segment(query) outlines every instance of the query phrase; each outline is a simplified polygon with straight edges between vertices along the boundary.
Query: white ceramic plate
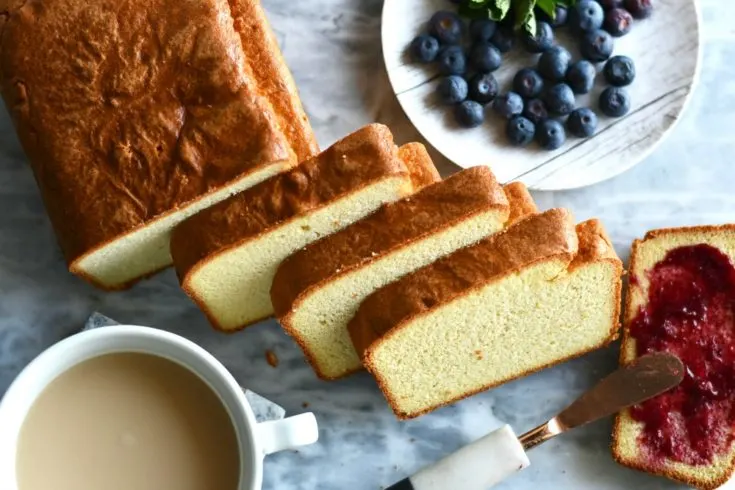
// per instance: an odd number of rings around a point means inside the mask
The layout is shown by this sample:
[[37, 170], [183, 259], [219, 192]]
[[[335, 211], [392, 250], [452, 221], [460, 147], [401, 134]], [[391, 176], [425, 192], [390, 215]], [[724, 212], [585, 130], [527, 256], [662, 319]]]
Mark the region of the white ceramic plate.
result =
[[[601, 116], [596, 136], [584, 140], [570, 137], [561, 149], [551, 152], [541, 150], [534, 143], [524, 148], [513, 148], [506, 142], [503, 121], [488, 109], [486, 124], [471, 130], [458, 128], [449, 109], [439, 106], [433, 97], [438, 75], [434, 67], [411, 62], [407, 54], [407, 46], [416, 35], [426, 30], [426, 22], [435, 11], [453, 8], [449, 0], [385, 0], [382, 19], [382, 45], [387, 72], [399, 102], [409, 118], [426, 140], [451, 161], [464, 168], [480, 165], [489, 165], [501, 182], [520, 180], [536, 190], [562, 190], [590, 185], [612, 177], [632, 167], [653, 150], [675, 123], [684, 107], [697, 78], [700, 54], [700, 15], [695, 0], [655, 0], [653, 15], [648, 19], [636, 21], [629, 35], [615, 39], [615, 53], [633, 57], [637, 71], [636, 81], [628, 88], [632, 99], [631, 111], [624, 118], [614, 119]], [[501, 68], [494, 73], [504, 93], [509, 89], [512, 76], [522, 66], [534, 66], [538, 55], [527, 54], [517, 43], [513, 50], [505, 55]], [[577, 97], [577, 105], [596, 108], [599, 95], [605, 85], [601, 73], [591, 94]], [[577, 41], [566, 28], [556, 29], [557, 39], [578, 59]]]

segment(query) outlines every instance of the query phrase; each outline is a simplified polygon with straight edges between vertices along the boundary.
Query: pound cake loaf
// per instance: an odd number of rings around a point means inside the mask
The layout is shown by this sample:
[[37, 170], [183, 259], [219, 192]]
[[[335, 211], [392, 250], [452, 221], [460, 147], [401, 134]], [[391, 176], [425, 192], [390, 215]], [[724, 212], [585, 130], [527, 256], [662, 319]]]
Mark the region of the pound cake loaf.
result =
[[438, 174], [426, 152], [420, 152], [414, 144], [399, 151], [394, 144], [391, 132], [384, 126], [375, 124], [366, 127], [336, 143], [327, 150], [287, 172], [270, 179], [188, 219], [175, 229], [171, 244], [174, 263], [183, 288], [205, 313], [215, 328], [226, 331], [235, 331], [274, 314], [269, 292], [277, 266], [295, 251], [322, 237], [335, 232], [373, 212], [384, 203], [399, 199], [438, 179]]
[[630, 282], [626, 303], [620, 362], [624, 365], [647, 353], [664, 351], [676, 354], [686, 366], [686, 376], [679, 386], [655, 398], [621, 412], [615, 422], [612, 447], [614, 458], [623, 465], [669, 478], [703, 490], [719, 488], [733, 477], [735, 466], [735, 287], [735, 225], [726, 225], [654, 230], [633, 244], [630, 265]]
[[583, 354], [607, 344], [615, 338], [618, 326], [622, 265], [599, 222], [592, 220], [575, 227], [571, 214], [562, 208], [525, 217], [503, 231], [424, 267], [373, 293], [362, 303], [348, 328], [352, 341], [365, 366], [374, 376], [396, 415], [402, 419], [412, 418], [473, 394]]
[[522, 184], [511, 189], [517, 196], [518, 204], [510, 202], [488, 167], [475, 167], [458, 173], [413, 195], [381, 207], [378, 211], [335, 234], [315, 242], [291, 256], [280, 266], [274, 278], [271, 294], [276, 316], [283, 327], [299, 344], [318, 376], [323, 379], [336, 379], [362, 369], [362, 363], [353, 346], [346, 327], [364, 298], [379, 288], [458, 249], [472, 244], [502, 229], [514, 208], [525, 209], [529, 201], [533, 205], [532, 199]]
[[27, 155], [62, 250], [72, 272], [105, 289], [122, 289], [140, 278], [170, 265], [169, 241], [172, 228], [188, 216], [291, 167], [319, 151], [292, 80], [258, 0], [93, 0], [41, 0], [28, 2], [8, 2], [0, 19], [0, 89]]

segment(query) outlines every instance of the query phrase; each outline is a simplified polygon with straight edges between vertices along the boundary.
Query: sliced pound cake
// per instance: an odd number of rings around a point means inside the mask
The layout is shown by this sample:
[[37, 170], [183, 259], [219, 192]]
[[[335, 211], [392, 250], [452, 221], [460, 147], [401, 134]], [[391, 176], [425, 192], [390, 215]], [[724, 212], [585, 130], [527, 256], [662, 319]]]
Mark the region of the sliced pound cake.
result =
[[[271, 295], [276, 315], [284, 328], [299, 344], [318, 376], [324, 379], [336, 379], [361, 369], [362, 365], [349, 337], [347, 325], [363, 299], [379, 288], [453, 251], [476, 242], [502, 229], [509, 217], [510, 207], [504, 192], [489, 169], [485, 167], [475, 167], [458, 173], [413, 195], [381, 207], [378, 211], [335, 234], [313, 243], [288, 258], [279, 268], [274, 278]], [[519, 196], [517, 208], [524, 208], [532, 198], [521, 184], [522, 189], [514, 188], [514, 192], [525, 192], [525, 199]]]
[[600, 224], [595, 219], [575, 226], [571, 214], [563, 209], [553, 209], [520, 220], [506, 230], [436, 261], [375, 292], [362, 303], [348, 328], [351, 338], [366, 367], [374, 376], [392, 408], [400, 419], [412, 418], [475, 393], [577, 356], [605, 345], [615, 338], [618, 324], [622, 266]]
[[178, 0], [97, 0], [93, 1], [57, 0], [33, 2], [5, 2], [0, 22], [0, 89], [32, 168], [62, 250], [71, 271], [103, 289], [120, 289], [171, 264], [169, 241], [172, 228], [186, 218], [303, 161], [319, 150], [299, 99], [297, 90], [258, 0], [204, 0], [184, 3]]
[[215, 328], [227, 331], [236, 330], [273, 315], [270, 295], [271, 283], [277, 267], [286, 257], [309, 243], [343, 228], [376, 210], [380, 205], [403, 197], [426, 184], [436, 181], [439, 177], [427, 153], [415, 144], [399, 150], [394, 144], [390, 131], [383, 125], [368, 126], [339, 141], [327, 150], [287, 172], [270, 179], [190, 218], [175, 229], [171, 244], [174, 263], [183, 288], [204, 311]]
[[623, 465], [667, 477], [700, 489], [717, 489], [730, 479], [735, 471], [735, 292], [735, 225], [655, 230], [633, 244], [630, 265], [630, 284], [627, 296], [620, 364], [625, 364], [648, 352], [666, 351], [676, 354], [687, 367], [687, 375], [679, 386], [660, 396], [620, 413], [615, 422], [612, 449], [615, 459]]

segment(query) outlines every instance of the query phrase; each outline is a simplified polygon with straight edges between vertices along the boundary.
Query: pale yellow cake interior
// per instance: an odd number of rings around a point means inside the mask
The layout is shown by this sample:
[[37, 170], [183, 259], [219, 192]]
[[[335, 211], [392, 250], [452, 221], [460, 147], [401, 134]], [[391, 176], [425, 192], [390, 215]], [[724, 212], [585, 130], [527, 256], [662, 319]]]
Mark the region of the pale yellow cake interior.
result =
[[470, 245], [502, 229], [508, 213], [500, 210], [488, 210], [454, 225], [438, 233], [434, 233], [374, 261], [369, 264], [324, 285], [302, 299], [290, 317], [290, 327], [297, 331], [321, 376], [328, 378], [336, 378], [361, 368], [362, 364], [353, 346], [347, 330], [347, 325], [362, 301], [377, 289], [460, 248]]
[[[631, 276], [637, 277], [639, 287], [629, 287], [630, 307], [625, 313], [627, 323], [635, 317], [641, 306], [647, 303], [649, 281], [646, 273], [665, 257], [670, 250], [680, 247], [706, 243], [717, 248], [728, 256], [735, 265], [735, 232], [719, 230], [693, 230], [685, 232], [669, 233], [639, 242], [636, 252], [635, 269], [630, 271]], [[664, 470], [672, 472], [680, 476], [687, 476], [700, 481], [714, 481], [730, 469], [735, 458], [735, 447], [727, 454], [715, 459], [712, 464], [694, 467], [677, 462], [665, 462], [658, 471]], [[616, 441], [614, 449], [625, 461], [645, 461], [639, 450], [637, 442], [643, 424], [632, 419], [627, 410], [621, 412]], [[622, 347], [622, 358], [626, 363], [636, 358], [636, 340], [629, 337]]]
[[267, 179], [292, 167], [292, 162], [287, 160], [261, 167], [227, 186], [217, 190], [191, 203], [147, 224], [85, 256], [72, 264], [71, 272], [81, 272], [109, 288], [118, 288], [139, 277], [162, 269], [172, 264], [169, 244], [172, 231], [176, 226], [189, 217]]
[[390, 393], [397, 411], [406, 416], [412, 416], [452, 400], [483, 389], [597, 347], [608, 340], [617, 321], [615, 317], [618, 270], [612, 263], [605, 261], [594, 262], [567, 272], [568, 262], [558, 259], [551, 259], [526, 268], [476, 290], [463, 297], [439, 307], [390, 332], [385, 342], [377, 341], [368, 351], [368, 360], [386, 393]]
[[270, 288], [278, 265], [295, 251], [318, 239], [341, 229], [373, 212], [384, 203], [395, 201], [411, 192], [412, 188], [408, 175], [397, 175], [380, 180], [312, 212], [301, 215], [286, 223], [270, 230], [252, 240], [216, 255], [193, 270], [187, 277], [185, 286], [194, 292], [198, 302], [206, 307], [221, 329], [232, 330], [272, 315], [273, 309], [270, 297]]

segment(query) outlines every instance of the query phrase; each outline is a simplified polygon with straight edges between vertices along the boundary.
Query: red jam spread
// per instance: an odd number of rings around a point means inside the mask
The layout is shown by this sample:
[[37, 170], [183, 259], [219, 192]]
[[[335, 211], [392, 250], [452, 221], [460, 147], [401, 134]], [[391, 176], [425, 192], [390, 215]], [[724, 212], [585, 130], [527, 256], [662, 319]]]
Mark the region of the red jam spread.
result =
[[630, 334], [637, 340], [637, 354], [665, 351], [677, 354], [686, 367], [685, 378], [679, 386], [666, 393], [633, 408], [630, 413], [634, 419], [644, 423], [644, 429], [639, 441], [648, 457], [654, 461], [672, 460], [691, 465], [710, 464], [715, 456], [727, 452], [732, 443], [735, 426], [735, 269], [726, 255], [710, 245], [694, 245], [674, 249], [646, 275], [650, 281], [648, 303], [640, 310], [630, 326]]

